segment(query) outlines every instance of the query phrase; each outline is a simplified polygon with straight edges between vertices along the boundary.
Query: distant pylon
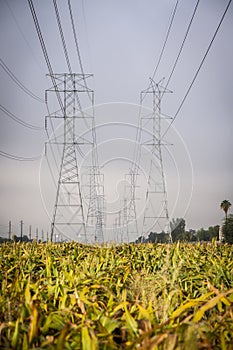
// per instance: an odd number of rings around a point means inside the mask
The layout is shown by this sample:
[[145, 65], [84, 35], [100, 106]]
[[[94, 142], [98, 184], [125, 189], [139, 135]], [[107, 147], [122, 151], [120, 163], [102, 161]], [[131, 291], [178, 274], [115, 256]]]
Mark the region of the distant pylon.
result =
[[63, 119], [63, 139], [55, 142], [52, 142], [62, 146], [61, 162], [57, 187], [55, 203], [51, 227], [51, 241], [58, 235], [62, 234], [62, 236], [69, 237], [74, 234], [79, 241], [86, 242], [86, 227], [84, 209], [84, 202], [81, 189], [79, 165], [77, 155], [77, 149], [80, 153], [80, 147], [84, 145], [88, 145], [93, 147], [93, 140], [88, 140], [81, 136], [81, 132], [79, 127], [79, 135], [76, 135], [76, 129], [81, 123], [85, 124], [90, 117], [83, 112], [80, 105], [80, 94], [84, 94], [89, 96], [93, 96], [93, 91], [88, 88], [85, 80], [93, 75], [87, 74], [72, 74], [53, 74], [51, 77], [54, 83], [52, 88], [45, 91], [55, 92], [58, 97], [63, 98], [63, 107], [54, 113], [49, 115], [50, 118], [59, 118]]
[[127, 202], [127, 198], [124, 198], [123, 202], [122, 217], [122, 241], [125, 242], [129, 243], [129, 230], [128, 223], [129, 225], [128, 216], [128, 211]]
[[123, 233], [122, 218], [122, 210], [119, 210], [117, 213], [117, 218], [116, 216], [114, 227], [115, 225], [115, 231], [116, 229], [115, 233], [117, 242], [123, 243], [123, 239], [124, 239], [123, 235], [124, 231]]
[[89, 179], [88, 184], [85, 186], [89, 187], [89, 195], [88, 199], [89, 203], [88, 207], [87, 216], [86, 226], [87, 232], [87, 237], [88, 241], [94, 238], [94, 243], [103, 243], [104, 239], [103, 229], [104, 227], [104, 185], [103, 174], [100, 174], [98, 166], [93, 165], [89, 167], [89, 171], [88, 175]]
[[104, 232], [103, 234], [104, 226], [105, 217], [104, 212], [104, 194], [101, 194], [97, 195], [97, 214], [96, 233], [96, 242], [101, 243], [105, 242], [104, 241]]
[[115, 217], [115, 219], [113, 223], [113, 229], [112, 227], [114, 239], [115, 242], [119, 242], [119, 236], [118, 238], [119, 234], [118, 221], [118, 217]]
[[172, 241], [169, 220], [166, 186], [161, 147], [165, 144], [161, 137], [161, 99], [164, 94], [171, 91], [164, 88], [159, 83], [155, 83], [153, 79], [150, 79], [149, 87], [145, 90], [141, 92], [141, 106], [146, 97], [150, 97], [152, 100], [152, 112], [141, 117], [141, 129], [147, 128], [150, 132], [151, 136], [142, 142], [141, 147], [145, 147], [150, 150], [151, 157], [147, 185], [143, 223], [143, 229], [142, 236], [148, 235], [151, 232], [161, 233], [163, 231], [168, 234], [169, 240]]
[[137, 238], [138, 236], [138, 225], [137, 221], [136, 200], [136, 193], [137, 183], [137, 179], [138, 173], [137, 175], [136, 169], [133, 164], [128, 175], [127, 173], [125, 176], [126, 181], [130, 184], [125, 186], [125, 196], [127, 200], [127, 233], [128, 239], [132, 239], [133, 240]]

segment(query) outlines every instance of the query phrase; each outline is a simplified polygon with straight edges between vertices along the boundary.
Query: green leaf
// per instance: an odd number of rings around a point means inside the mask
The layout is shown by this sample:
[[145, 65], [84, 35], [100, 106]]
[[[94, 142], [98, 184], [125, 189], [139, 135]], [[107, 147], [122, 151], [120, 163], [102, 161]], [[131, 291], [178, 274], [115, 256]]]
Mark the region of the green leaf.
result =
[[49, 329], [53, 329], [58, 330], [60, 331], [64, 326], [65, 322], [63, 317], [60, 315], [56, 313], [50, 313], [48, 317], [46, 319], [45, 323], [42, 328], [42, 333], [45, 334], [47, 333]]
[[219, 301], [223, 301], [224, 298], [225, 304], [227, 299], [224, 297], [229, 293], [229, 291], [225, 293], [222, 293], [213, 298], [201, 307], [198, 309], [193, 318], [194, 323], [195, 322], [199, 322], [202, 318], [205, 312], [210, 309], [214, 308], [218, 303]]
[[66, 341], [66, 337], [68, 334], [70, 329], [70, 325], [71, 324], [67, 323], [60, 333], [59, 337], [58, 338], [56, 346], [56, 350], [63, 350], [64, 348], [64, 346]]
[[81, 332], [82, 340], [82, 350], [94, 350], [98, 349], [98, 346], [96, 337], [92, 335], [92, 337], [90, 336], [88, 328], [86, 326], [84, 327], [83, 327]]
[[28, 350], [29, 348], [27, 335], [25, 332], [23, 335], [23, 341], [22, 350]]
[[19, 338], [19, 319], [17, 319], [15, 325], [14, 333], [13, 334], [11, 344], [13, 348], [16, 348]]
[[106, 329], [108, 333], [112, 333], [119, 325], [120, 323], [117, 321], [113, 319], [111, 319], [105, 316], [102, 316], [100, 319], [100, 321], [103, 327]]
[[182, 305], [172, 313], [171, 318], [175, 318], [180, 316], [183, 312], [190, 308], [194, 307], [198, 305], [202, 302], [206, 300], [210, 296], [214, 293], [213, 292], [209, 292], [196, 299], [193, 299], [189, 301], [183, 305]]
[[29, 342], [30, 344], [37, 335], [38, 333], [38, 326], [39, 316], [38, 311], [35, 305], [33, 305], [32, 310], [30, 326], [29, 337]]
[[31, 298], [30, 287], [30, 277], [29, 277], [25, 290], [25, 302], [27, 306], [29, 306], [31, 302]]
[[144, 308], [139, 304], [137, 304], [137, 307], [140, 313], [140, 316], [141, 318], [150, 320], [150, 314], [148, 310]]
[[134, 319], [130, 314], [128, 310], [127, 309], [126, 307], [125, 309], [125, 314], [126, 324], [127, 328], [131, 330], [136, 334], [137, 334], [138, 325], [136, 321]]

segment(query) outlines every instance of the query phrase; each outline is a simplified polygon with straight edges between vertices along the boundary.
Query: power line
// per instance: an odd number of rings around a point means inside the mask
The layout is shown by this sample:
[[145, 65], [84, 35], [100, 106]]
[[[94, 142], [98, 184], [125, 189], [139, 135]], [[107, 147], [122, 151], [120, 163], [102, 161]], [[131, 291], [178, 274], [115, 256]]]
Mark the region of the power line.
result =
[[20, 26], [19, 22], [18, 22], [16, 17], [14, 13], [7, 0], [5, 0], [5, 4], [7, 5], [8, 9], [9, 10], [16, 25], [25, 42], [31, 53], [34, 59], [34, 60], [42, 72], [44, 70], [40, 64], [29, 42], [24, 34], [24, 33]]
[[[83, 120], [87, 127], [90, 128], [86, 120], [81, 104], [80, 98], [75, 87], [75, 75], [72, 71], [71, 64], [69, 58], [67, 47], [62, 26], [61, 19], [58, 8], [56, 0], [53, 0], [56, 18], [61, 39], [64, 53], [66, 61], [71, 78], [72, 83], [73, 85], [74, 97], [76, 100], [79, 108], [79, 112], [81, 113]], [[93, 146], [97, 145], [96, 144], [96, 136], [94, 119], [93, 96], [93, 91], [90, 90], [87, 85], [83, 68], [77, 37], [75, 29], [73, 16], [71, 4], [72, 3], [68, 2], [72, 28], [76, 46], [76, 50], [77, 52], [81, 70], [82, 70], [82, 79], [84, 83], [88, 96], [92, 103], [93, 116], [91, 129], [92, 131], [93, 142]], [[93, 167], [95, 167], [98, 163], [98, 159], [97, 148], [93, 147], [92, 151], [92, 155]], [[84, 159], [85, 156], [80, 148], [81, 147], [77, 143], [76, 149]], [[52, 225], [54, 228], [56, 216], [56, 209], [54, 215], [54, 221]], [[85, 238], [86, 236], [86, 230], [84, 225]], [[70, 98], [71, 94], [66, 97]], [[81, 201], [81, 209], [82, 207], [82, 199]], [[59, 186], [58, 188], [58, 194], [59, 192]], [[52, 236], [53, 234], [53, 228], [52, 230]], [[81, 212], [84, 210], [82, 208]], [[57, 196], [57, 200], [59, 199]], [[80, 197], [81, 199], [81, 192]], [[97, 181], [98, 183], [98, 178]]]
[[[54, 77], [54, 73], [49, 59], [48, 54], [44, 40], [42, 34], [37, 16], [35, 10], [33, 3], [33, 0], [28, 0], [29, 5], [34, 22], [38, 36], [42, 49], [44, 56], [49, 72], [50, 77], [52, 81], [56, 94], [60, 107], [63, 112], [64, 116], [65, 114], [63, 103], [59, 92], [57, 88], [57, 85], [56, 80]], [[71, 67], [70, 63], [67, 50], [63, 32], [61, 24], [60, 17], [58, 9], [56, 2], [56, 0], [53, 0], [56, 16], [59, 29], [62, 40], [64, 50], [67, 63], [67, 64], [71, 75], [72, 73]], [[78, 147], [78, 151], [84, 159], [84, 155], [80, 149]], [[82, 111], [80, 104], [80, 101], [78, 96], [77, 95], [78, 104], [79, 102], [80, 110]]]
[[[61, 20], [56, 0], [53, 0], [56, 18], [62, 43], [64, 53], [68, 68], [70, 75], [72, 76], [73, 74], [67, 48], [65, 39], [62, 27]], [[77, 93], [75, 94], [79, 109], [81, 114], [87, 127], [89, 128], [89, 126], [85, 118], [82, 108], [79, 96]], [[71, 12], [70, 11], [72, 25], [73, 29], [73, 33], [75, 34], [76, 40], [77, 38], [75, 30], [73, 18], [71, 4], [70, 4], [69, 8]], [[83, 73], [83, 78], [85, 85], [86, 89], [88, 90], [87, 93], [90, 99], [90, 97], [89, 90], [86, 82], [84, 72]], [[85, 156], [79, 146], [77, 146], [77, 150], [84, 159]], [[78, 50], [78, 54], [81, 60], [81, 57], [79, 49]], [[93, 126], [92, 128], [92, 132], [94, 130]], [[73, 83], [74, 85], [74, 81], [73, 79]], [[93, 138], [95, 137], [93, 134]]]
[[[64, 35], [62, 27], [61, 20], [57, 4], [56, 0], [53, 0], [54, 7], [56, 16], [56, 18], [62, 43], [64, 53], [68, 68], [70, 75], [74, 74], [73, 73], [71, 66], [71, 64], [69, 58], [68, 52]], [[76, 97], [80, 111], [83, 115], [83, 113], [79, 96], [76, 93]]]
[[[85, 77], [84, 70], [83, 65], [82, 63], [80, 51], [79, 47], [78, 40], [75, 28], [73, 14], [71, 5], [71, 1], [69, 0], [68, 0], [68, 4], [69, 10], [71, 21], [72, 29], [75, 43], [76, 49], [77, 54], [81, 71], [81, 72]], [[87, 88], [87, 83], [85, 78], [84, 79], [84, 83], [86, 88]], [[88, 91], [88, 95], [89, 99], [91, 99], [90, 94]]]
[[8, 110], [3, 106], [0, 103], [0, 110], [2, 111], [9, 117], [19, 124], [30, 129], [40, 131], [44, 129], [41, 127], [36, 126], [23, 121], [23, 120], [19, 118], [14, 114]]
[[[40, 26], [35, 10], [33, 3], [33, 0], [28, 0], [28, 2], [33, 19], [38, 37], [40, 42], [43, 53], [48, 69], [54, 88], [56, 87], [56, 82], [54, 76], [53, 70], [49, 59], [48, 54], [44, 40], [42, 34], [40, 27]], [[64, 111], [64, 109], [61, 97], [59, 93], [56, 88], [56, 94], [61, 110]]]
[[[90, 65], [92, 68], [91, 52], [90, 45], [88, 37], [87, 23], [85, 7], [84, 0], [81, 1], [82, 9], [82, 15], [84, 23], [84, 28], [86, 36], [86, 47], [87, 45], [90, 61]], [[90, 70], [93, 71], [93, 69]]]
[[171, 31], [172, 26], [177, 9], [179, 1], [180, 0], [176, 0], [176, 3], [174, 8], [172, 14], [170, 22], [165, 39], [160, 55], [156, 66], [153, 73], [152, 78], [154, 80], [156, 74], [162, 58], [167, 42]]
[[[79, 50], [78, 40], [75, 28], [73, 15], [72, 11], [71, 2], [72, 1], [68, 0], [68, 4], [70, 15], [72, 27], [73, 34], [75, 42], [76, 50], [78, 57], [79, 62], [81, 71], [83, 75], [84, 84], [87, 90], [87, 93], [90, 100], [92, 103], [92, 98], [88, 88], [87, 83], [85, 77], [83, 66], [81, 58], [80, 49]], [[93, 120], [92, 135], [94, 144], [96, 144], [96, 136], [95, 119]], [[98, 158], [97, 147], [95, 147], [95, 153], [94, 157], [95, 157], [96, 164], [98, 164]], [[93, 107], [93, 115], [94, 113], [94, 105]], [[82, 6], [84, 5], [82, 2]], [[83, 6], [83, 10], [84, 12], [84, 8]]]
[[229, 0], [229, 1], [223, 14], [217, 27], [211, 40], [205, 53], [197, 70], [186, 92], [175, 114], [171, 122], [166, 130], [162, 136], [161, 141], [163, 138], [167, 133], [171, 126], [174, 122], [178, 115], [185, 102], [185, 101], [188, 96], [201, 69], [210, 50], [218, 32], [226, 15], [227, 12], [232, 1], [233, 0]]
[[58, 26], [62, 42], [63, 48], [63, 49], [65, 56], [67, 64], [70, 74], [72, 74], [72, 70], [68, 54], [68, 52], [67, 48], [63, 31], [61, 23], [61, 21], [58, 8], [56, 1], [57, 0], [53, 0], [54, 7], [57, 21]]
[[22, 83], [19, 80], [13, 73], [9, 68], [0, 57], [0, 65], [3, 69], [8, 75], [17, 85], [22, 90], [31, 97], [36, 100], [40, 102], [44, 103], [44, 100], [37, 96]]
[[[64, 115], [64, 108], [62, 100], [59, 91], [58, 92], [56, 81], [54, 77], [54, 73], [49, 58], [46, 46], [43, 37], [40, 26], [39, 21], [37, 17], [33, 3], [33, 0], [28, 0], [28, 2], [33, 19], [38, 37], [40, 42], [44, 57], [48, 68], [49, 74], [53, 84], [56, 94], [60, 107]], [[54, 4], [56, 15], [57, 21], [62, 39], [63, 47], [67, 61], [68, 67], [70, 71], [71, 75], [72, 74], [71, 67], [69, 60], [68, 54], [63, 33], [59, 14], [57, 6], [56, 1], [54, 0]], [[84, 157], [83, 153], [81, 157]], [[78, 151], [81, 153], [81, 150]], [[79, 103], [80, 105], [80, 100]]]
[[[62, 42], [63, 49], [66, 61], [70, 75], [72, 76], [73, 72], [71, 66], [71, 64], [69, 58], [68, 52], [64, 35], [61, 22], [60, 16], [56, 0], [53, 0], [54, 7], [58, 26], [60, 35]], [[76, 97], [79, 108], [82, 115], [83, 115], [80, 99], [77, 93], [76, 92]], [[87, 121], [84, 118], [85, 122]]]
[[31, 157], [21, 157], [14, 155], [8, 153], [1, 150], [0, 151], [0, 156], [13, 160], [20, 161], [35, 161], [41, 158], [41, 156]]
[[[59, 91], [58, 92], [56, 81], [54, 77], [54, 73], [51, 64], [46, 47], [42, 34], [40, 26], [35, 10], [33, 3], [33, 0], [28, 0], [28, 2], [30, 9], [34, 22], [36, 30], [41, 46], [46, 63], [48, 68], [49, 74], [53, 84], [60, 107], [64, 115], [64, 108], [62, 100]], [[57, 19], [58, 22], [60, 22], [60, 18], [59, 16], [58, 9], [57, 9], [56, 14], [58, 14]], [[56, 4], [54, 1], [54, 5], [56, 9], [57, 8]], [[60, 23], [60, 29], [62, 32], [62, 28]], [[67, 64], [69, 62], [68, 53], [67, 54], [68, 61]], [[65, 51], [66, 49], [66, 44], [65, 46]], [[69, 63], [70, 68], [71, 70], [71, 67]], [[64, 34], [63, 37], [64, 39]], [[72, 75], [72, 70], [71, 73]]]
[[[85, 77], [81, 56], [79, 48], [77, 36], [75, 28], [73, 15], [72, 11], [71, 2], [72, 1], [68, 0], [68, 4], [70, 15], [72, 27], [73, 34], [75, 42], [76, 50], [78, 57], [79, 62], [81, 71], [83, 75], [84, 84], [87, 90], [87, 93], [90, 100], [92, 102], [91, 94], [90, 94]], [[96, 144], [96, 135], [95, 120], [93, 120], [92, 134], [93, 138], [94, 144]], [[97, 146], [95, 149], [95, 156], [96, 162], [98, 165], [98, 159]], [[93, 109], [93, 115], [94, 113], [94, 106]], [[80, 152], [82, 150], [78, 150], [80, 154]], [[83, 9], [84, 11], [84, 8]]]
[[71, 2], [72, 1], [68, 0], [68, 4], [70, 16], [71, 19], [72, 29], [74, 37], [76, 49], [79, 61], [80, 67], [82, 74], [84, 74], [83, 64], [82, 63], [80, 51], [75, 28], [73, 15], [72, 11]]
[[179, 51], [176, 59], [173, 66], [169, 77], [166, 84], [165, 88], [167, 88], [169, 84], [176, 67], [181, 54], [186, 40], [188, 35], [194, 18], [199, 4], [200, 0], [197, 0], [193, 13], [188, 26], [183, 40]]

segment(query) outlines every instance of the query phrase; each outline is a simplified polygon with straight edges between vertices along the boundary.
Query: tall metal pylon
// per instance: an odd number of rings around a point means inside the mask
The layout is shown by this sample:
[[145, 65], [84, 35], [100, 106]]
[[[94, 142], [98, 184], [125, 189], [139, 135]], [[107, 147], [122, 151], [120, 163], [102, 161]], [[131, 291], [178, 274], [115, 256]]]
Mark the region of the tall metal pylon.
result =
[[[83, 112], [80, 102], [80, 94], [91, 96], [92, 104], [94, 103], [93, 91], [87, 87], [86, 79], [92, 76], [91, 74], [66, 74], [54, 74], [50, 76], [54, 84], [51, 89], [46, 90], [46, 97], [48, 92], [55, 92], [56, 94], [63, 103], [63, 108], [48, 116], [50, 118], [59, 118], [63, 119], [63, 139], [49, 142], [62, 146], [60, 170], [59, 171], [56, 195], [52, 220], [51, 227], [51, 242], [60, 234], [66, 237], [75, 234], [79, 241], [86, 242], [87, 238], [86, 233], [86, 223], [84, 209], [84, 201], [80, 179], [80, 171], [78, 162], [77, 151], [82, 154], [80, 147], [84, 145], [93, 146], [94, 141], [82, 136], [85, 130], [80, 131], [79, 135], [76, 135], [76, 128], [82, 123], [86, 125], [88, 132], [88, 128], [93, 128], [93, 117]], [[91, 125], [86, 121], [91, 118]]]
[[[100, 243], [100, 244], [104, 242], [104, 236], [103, 232], [104, 226], [104, 181], [103, 174], [100, 174], [99, 167], [95, 165], [89, 167], [88, 179], [89, 178], [88, 184], [86, 185], [89, 189], [89, 195], [88, 199], [89, 203], [88, 207], [87, 216], [86, 226], [87, 230], [87, 240], [93, 238], [95, 243]], [[94, 164], [94, 159], [93, 162]]]
[[127, 199], [126, 196], [123, 200], [123, 207], [121, 211], [122, 213], [122, 241], [125, 242], [129, 243], [129, 225], [128, 210]]
[[125, 186], [125, 197], [127, 201], [124, 204], [125, 215], [126, 217], [125, 219], [127, 227], [127, 235], [128, 239], [136, 239], [138, 236], [138, 226], [137, 219], [136, 202], [137, 198], [136, 197], [137, 179], [138, 174], [137, 174], [135, 166], [133, 164], [128, 174], [125, 175], [125, 179], [130, 184]]
[[169, 220], [167, 196], [166, 186], [162, 154], [162, 146], [167, 144], [161, 139], [161, 122], [163, 118], [161, 116], [161, 101], [163, 94], [171, 91], [165, 88], [158, 83], [155, 83], [153, 79], [150, 79], [149, 87], [141, 92], [141, 99], [140, 104], [142, 105], [144, 100], [148, 97], [152, 100], [152, 112], [141, 117], [141, 130], [145, 129], [149, 130], [150, 134], [149, 138], [141, 142], [141, 147], [145, 147], [150, 150], [151, 157], [148, 175], [144, 214], [143, 219], [143, 229], [142, 236], [148, 235], [151, 232], [155, 232], [159, 233], [163, 231], [168, 234], [169, 240], [170, 242], [172, 240]]
[[97, 212], [96, 231], [96, 236], [95, 234], [96, 239], [95, 239], [97, 243], [101, 243], [100, 244], [104, 242], [104, 233], [103, 233], [105, 221], [104, 208], [104, 193], [102, 194], [97, 194]]
[[114, 231], [115, 235], [116, 241], [120, 243], [123, 243], [124, 239], [124, 235], [122, 221], [122, 210], [120, 210], [116, 213], [117, 215], [115, 221], [113, 225], [115, 232]]

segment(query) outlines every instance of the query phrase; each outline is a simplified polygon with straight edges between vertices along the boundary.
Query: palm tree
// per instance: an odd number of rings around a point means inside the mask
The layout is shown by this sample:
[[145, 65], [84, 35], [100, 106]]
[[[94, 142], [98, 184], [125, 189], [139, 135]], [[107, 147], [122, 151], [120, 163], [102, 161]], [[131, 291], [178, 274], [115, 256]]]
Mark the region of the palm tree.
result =
[[229, 209], [231, 206], [231, 204], [229, 200], [223, 200], [220, 205], [220, 208], [223, 209], [224, 213], [225, 211], [225, 217], [227, 221], [227, 213]]

